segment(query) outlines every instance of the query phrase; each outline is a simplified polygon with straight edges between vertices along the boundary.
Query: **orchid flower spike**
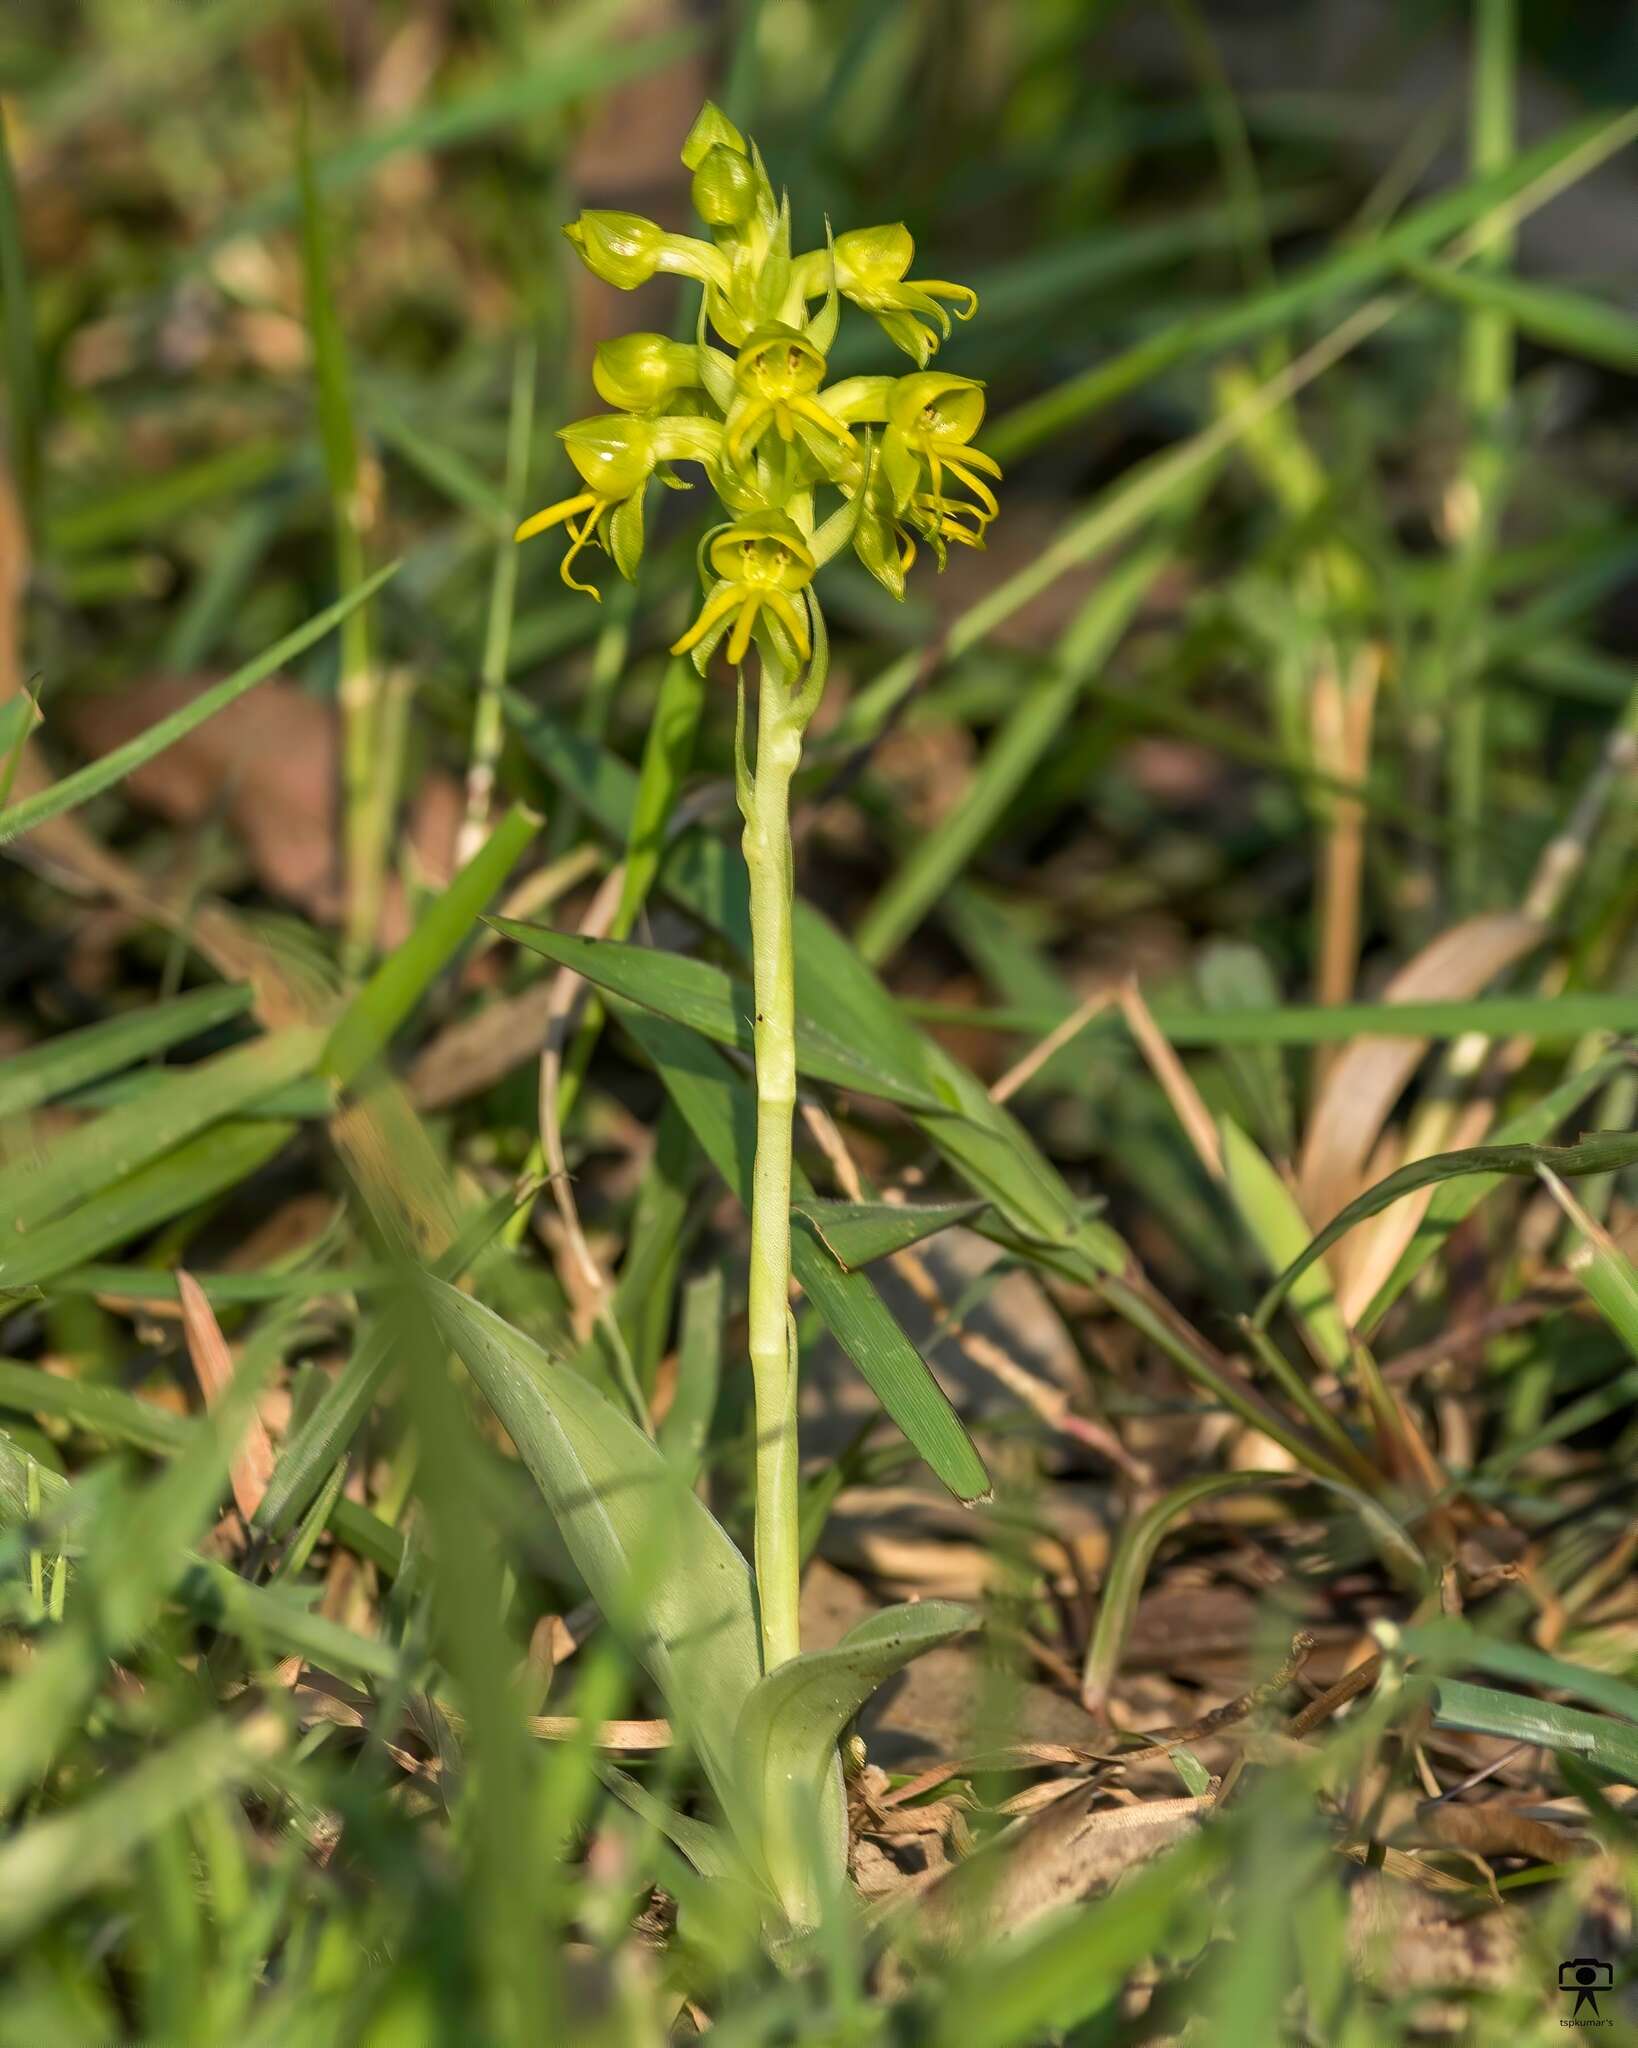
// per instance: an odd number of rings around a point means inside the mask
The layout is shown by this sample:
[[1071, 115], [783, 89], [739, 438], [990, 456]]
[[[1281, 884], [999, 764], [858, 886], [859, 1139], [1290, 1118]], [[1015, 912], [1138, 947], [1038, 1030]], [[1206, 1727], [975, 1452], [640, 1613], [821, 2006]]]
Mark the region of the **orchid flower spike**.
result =
[[[630, 579], [644, 549], [644, 505], [651, 480], [684, 487], [673, 465], [699, 464], [728, 518], [704, 543], [701, 611], [675, 645], [704, 666], [719, 643], [737, 665], [753, 643], [787, 682], [812, 663], [815, 691], [822, 686], [823, 623], [811, 583], [826, 561], [846, 547], [898, 598], [922, 538], [943, 562], [949, 544], [980, 547], [998, 511], [999, 465], [974, 444], [985, 414], [981, 384], [927, 367], [955, 317], [969, 319], [978, 303], [969, 286], [909, 276], [915, 245], [902, 223], [825, 234], [824, 245], [793, 256], [789, 196], [776, 192], [758, 150], [717, 106], [705, 104], [681, 150], [706, 236], [678, 235], [635, 213], [587, 210], [564, 231], [588, 268], [604, 282], [629, 291], [659, 275], [681, 276], [703, 287], [694, 342], [648, 331], [600, 344], [592, 378], [610, 413], [575, 423], [560, 434], [583, 487], [522, 522], [519, 541], [562, 525], [570, 541], [560, 571], [570, 588], [598, 595], [573, 569], [588, 548], [603, 547]], [[869, 313], [918, 367], [904, 378], [869, 374], [827, 384], [827, 361], [844, 299]]]

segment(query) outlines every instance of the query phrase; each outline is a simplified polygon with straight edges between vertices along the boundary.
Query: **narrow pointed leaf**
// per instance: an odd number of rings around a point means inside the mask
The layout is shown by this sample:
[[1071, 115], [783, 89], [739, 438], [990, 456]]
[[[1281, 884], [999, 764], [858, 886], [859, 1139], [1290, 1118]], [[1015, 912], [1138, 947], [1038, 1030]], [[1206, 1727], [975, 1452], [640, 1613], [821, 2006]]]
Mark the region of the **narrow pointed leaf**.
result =
[[1384, 1210], [1407, 1193], [1457, 1177], [1477, 1174], [1530, 1177], [1545, 1169], [1566, 1178], [1612, 1171], [1638, 1161], [1638, 1134], [1622, 1132], [1591, 1133], [1575, 1145], [1500, 1144], [1462, 1149], [1415, 1161], [1385, 1177], [1341, 1209], [1285, 1269], [1264, 1296], [1254, 1317], [1259, 1328], [1267, 1328], [1276, 1310], [1308, 1268], [1355, 1225]]
[[9, 1057], [0, 1066], [0, 1119], [15, 1116], [87, 1085], [243, 1014], [250, 1006], [253, 991], [246, 985], [225, 985], [205, 989], [67, 1033]]
[[[569, 967], [612, 995], [621, 996], [749, 1056], [753, 1050], [754, 999], [751, 990], [708, 963], [668, 951], [563, 933], [505, 918], [488, 920], [503, 935], [561, 966]], [[936, 1097], [904, 1075], [798, 1013], [796, 1033], [798, 1068], [810, 1077], [910, 1107], [936, 1108]]]
[[[978, 1499], [989, 1492], [988, 1474], [948, 1398], [865, 1274], [842, 1272], [801, 1212], [793, 1214], [792, 1269], [820, 1316], [912, 1444], [944, 1484], [962, 1500]], [[749, 1202], [755, 1146], [755, 1100], [750, 1089], [700, 1036], [683, 1026], [619, 1002], [616, 1009], [629, 1032], [647, 1052], [706, 1155], [744, 1205]], [[797, 1166], [792, 1187], [798, 1203], [811, 1199], [813, 1190]]]
[[833, 1201], [815, 1198], [794, 1202], [792, 1211], [804, 1218], [844, 1270], [854, 1270], [906, 1249], [954, 1225], [969, 1221], [988, 1206], [979, 1199], [933, 1204]]

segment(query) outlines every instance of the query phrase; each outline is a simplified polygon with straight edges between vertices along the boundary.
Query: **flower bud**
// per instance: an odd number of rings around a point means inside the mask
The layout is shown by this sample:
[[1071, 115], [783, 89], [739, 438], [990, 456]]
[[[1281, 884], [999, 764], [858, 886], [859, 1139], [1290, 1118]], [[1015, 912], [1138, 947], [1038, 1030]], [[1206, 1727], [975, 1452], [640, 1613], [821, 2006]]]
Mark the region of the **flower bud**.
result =
[[691, 171], [697, 170], [708, 153], [720, 147], [743, 157], [748, 153], [744, 136], [713, 102], [705, 101], [685, 140], [681, 152], [681, 162]]
[[897, 379], [888, 408], [888, 422], [900, 432], [915, 437], [930, 437], [958, 444], [970, 443], [982, 424], [985, 412], [984, 386], [976, 380], [938, 371], [925, 371]]
[[835, 237], [834, 248], [838, 286], [845, 292], [862, 288], [866, 291], [903, 280], [914, 254], [913, 240], [907, 227], [902, 222], [844, 232]]
[[611, 405], [636, 413], [651, 413], [665, 404], [674, 394], [698, 384], [698, 350], [659, 333], [637, 332], [600, 343], [594, 356], [593, 381], [598, 394]]
[[599, 278], [623, 290], [631, 290], [651, 279], [659, 269], [665, 237], [659, 225], [639, 215], [611, 210], [587, 210], [563, 230], [589, 269]]
[[619, 415], [602, 415], [576, 422], [559, 431], [573, 464], [592, 491], [600, 498], [611, 502], [623, 499], [644, 486], [657, 460], [653, 430], [646, 421]]
[[753, 218], [758, 200], [756, 172], [747, 157], [719, 144], [704, 156], [694, 173], [691, 190], [694, 209], [713, 228], [736, 229], [745, 227]]

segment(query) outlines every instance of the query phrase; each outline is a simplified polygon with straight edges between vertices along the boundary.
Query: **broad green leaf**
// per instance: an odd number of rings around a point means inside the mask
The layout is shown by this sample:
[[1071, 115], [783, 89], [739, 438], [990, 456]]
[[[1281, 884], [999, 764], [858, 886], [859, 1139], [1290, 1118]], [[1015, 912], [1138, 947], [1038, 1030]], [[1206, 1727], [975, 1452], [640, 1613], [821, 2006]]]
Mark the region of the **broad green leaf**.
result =
[[804, 1217], [841, 1267], [851, 1271], [903, 1250], [957, 1224], [969, 1221], [987, 1206], [980, 1200], [918, 1204], [899, 1204], [867, 1201], [855, 1202], [810, 1198], [793, 1203], [793, 1212]]
[[386, 566], [269, 649], [133, 739], [34, 795], [0, 811], [0, 845], [5, 845], [48, 820], [77, 808], [148, 762], [273, 673], [288, 666], [366, 603], [397, 570], [397, 563]]
[[[916, 1115], [924, 1134], [1025, 1240], [1075, 1278], [1095, 1284], [1099, 1274], [1123, 1271], [1128, 1255], [1116, 1232], [1082, 1216], [1066, 1184], [1009, 1111], [991, 1101], [977, 1079], [917, 1029], [852, 945], [800, 898], [794, 909], [798, 1015], [845, 1048], [870, 1047], [872, 1056], [910, 1091], [942, 1103], [947, 1112]], [[516, 735], [544, 769], [611, 837], [623, 839], [629, 828], [636, 781], [625, 764], [509, 693], [508, 708]], [[719, 840], [691, 831], [672, 844], [664, 860], [660, 884], [675, 901], [749, 957], [749, 912], [744, 866]], [[720, 989], [709, 997], [715, 1029], [702, 1020], [700, 1028], [721, 1042], [749, 1046], [749, 997], [732, 1009], [734, 1037], [728, 1037]], [[596, 983], [600, 974], [585, 953], [574, 963]]]
[[1630, 1722], [1584, 1712], [1526, 1696], [1441, 1678], [1433, 1682], [1435, 1724], [1570, 1753], [1623, 1782], [1638, 1780], [1638, 1728]]
[[[1309, 1239], [1309, 1228], [1289, 1187], [1261, 1151], [1231, 1118], [1218, 1118], [1225, 1174], [1232, 1198], [1244, 1224], [1262, 1252], [1268, 1272], [1280, 1273], [1300, 1257]], [[1337, 1371], [1345, 1370], [1350, 1357], [1350, 1340], [1337, 1305], [1327, 1269], [1317, 1261], [1309, 1266], [1291, 1289], [1291, 1304], [1326, 1362]]]
[[1416, 1585], [1425, 1579], [1427, 1567], [1419, 1550], [1406, 1532], [1380, 1504], [1349, 1485], [1311, 1473], [1221, 1472], [1203, 1474], [1174, 1488], [1124, 1527], [1103, 1582], [1096, 1624], [1084, 1659], [1082, 1695], [1089, 1712], [1103, 1712], [1149, 1568], [1163, 1540], [1180, 1518], [1203, 1503], [1234, 1492], [1293, 1485], [1318, 1485], [1339, 1496], [1359, 1517], [1376, 1548], [1399, 1576]]
[[[750, 988], [705, 962], [668, 951], [563, 933], [505, 918], [487, 920], [499, 933], [561, 966], [568, 966], [607, 992], [636, 1002], [719, 1043], [752, 1054], [754, 1001]], [[798, 1068], [811, 1077], [909, 1107], [936, 1107], [936, 1098], [904, 1076], [798, 1012], [796, 1030]]]
[[1476, 1627], [1448, 1616], [1440, 1620], [1402, 1630], [1402, 1645], [1409, 1655], [1425, 1659], [1442, 1669], [1471, 1668], [1524, 1683], [1571, 1692], [1607, 1712], [1638, 1725], [1638, 1684], [1529, 1646], [1489, 1637]]
[[918, 1656], [979, 1626], [975, 1611], [943, 1600], [888, 1608], [855, 1626], [834, 1649], [799, 1654], [763, 1677], [744, 1705], [735, 1734], [746, 1810], [754, 1819], [762, 1862], [788, 1915], [796, 1925], [816, 1924], [827, 1893], [846, 1866], [846, 1819], [837, 1744], [846, 1725], [885, 1680]]
[[1501, 314], [1531, 340], [1629, 374], [1638, 372], [1638, 319], [1621, 309], [1577, 291], [1526, 280], [1515, 275], [1409, 260], [1403, 270], [1424, 288], [1474, 310]]
[[1529, 1177], [1545, 1170], [1568, 1177], [1612, 1171], [1638, 1160], [1638, 1133], [1592, 1133], [1575, 1145], [1499, 1144], [1457, 1150], [1413, 1162], [1391, 1174], [1346, 1205], [1308, 1244], [1280, 1275], [1259, 1304], [1254, 1321], [1265, 1330], [1282, 1301], [1316, 1259], [1358, 1223], [1380, 1212], [1408, 1193], [1460, 1176], [1478, 1174]]
[[732, 1810], [736, 1780], [733, 1729], [761, 1672], [754, 1590], [748, 1566], [723, 1529], [678, 1478], [656, 1447], [585, 1379], [560, 1365], [486, 1308], [430, 1276], [420, 1286], [429, 1313], [512, 1438], [590, 1591], [659, 1687], [670, 1713], [693, 1739], [720, 1798]]
[[[981, 1498], [989, 1492], [989, 1476], [946, 1395], [864, 1273], [843, 1273], [800, 1212], [794, 1214], [791, 1246], [792, 1270], [826, 1325], [881, 1400], [883, 1406], [941, 1481], [963, 1501]], [[619, 1002], [616, 1013], [653, 1062], [703, 1150], [743, 1205], [749, 1202], [753, 1176], [756, 1108], [752, 1091], [701, 1037], [682, 1025]], [[792, 1176], [796, 1201], [808, 1201], [814, 1192], [798, 1165]]]
[[81, 1203], [224, 1118], [239, 1115], [254, 1101], [312, 1068], [322, 1037], [312, 1028], [293, 1027], [169, 1074], [161, 1087], [57, 1137], [42, 1160], [24, 1159], [0, 1171], [0, 1214], [24, 1237], [75, 1203]]
[[207, 1032], [244, 1013], [252, 1001], [252, 989], [241, 984], [206, 988], [163, 1004], [156, 1004], [69, 1032], [0, 1061], [0, 1118], [14, 1116], [76, 1090], [191, 1037]]
[[223, 1121], [157, 1158], [53, 1222], [9, 1243], [0, 1236], [0, 1289], [11, 1290], [40, 1284], [245, 1182], [282, 1148], [298, 1127], [287, 1123]]
[[[1506, 1176], [1498, 1174], [1477, 1174], [1447, 1181], [1436, 1188], [1412, 1240], [1362, 1318], [1361, 1329], [1368, 1336], [1409, 1283], [1458, 1226]], [[1606, 1082], [1631, 1070], [1631, 1057], [1625, 1048], [1616, 1048], [1588, 1064], [1498, 1128], [1491, 1142], [1499, 1144], [1535, 1143], [1544, 1140], [1554, 1128]]]
[[413, 931], [377, 968], [353, 998], [334, 1027], [319, 1062], [321, 1071], [345, 1088], [382, 1051], [473, 930], [482, 911], [502, 885], [536, 830], [537, 821], [520, 805], [509, 811], [473, 858], [422, 912]]

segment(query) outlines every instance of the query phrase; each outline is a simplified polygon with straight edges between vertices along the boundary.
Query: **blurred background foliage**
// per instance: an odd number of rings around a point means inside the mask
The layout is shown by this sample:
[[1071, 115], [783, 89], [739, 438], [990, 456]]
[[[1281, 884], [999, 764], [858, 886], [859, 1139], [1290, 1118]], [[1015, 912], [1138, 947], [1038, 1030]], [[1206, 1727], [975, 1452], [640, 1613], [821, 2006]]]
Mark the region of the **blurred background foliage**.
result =
[[[1210, 1505], [1244, 1471], [1303, 1464], [1201, 1386], [1268, 1279], [1353, 1195], [1419, 1156], [1631, 1125], [1638, 1089], [1615, 1034], [1637, 1028], [1632, 773], [1638, 710], [1636, 16], [1632, 8], [1379, 0], [579, 0], [12, 0], [0, 22], [0, 232], [11, 488], [0, 496], [0, 698], [38, 695], [44, 725], [10, 767], [21, 798], [131, 739], [395, 561], [368, 609], [79, 812], [14, 843], [0, 915], [5, 1049], [22, 1057], [219, 976], [327, 1004], [384, 948], [411, 940], [504, 799], [547, 820], [517, 913], [578, 929], [609, 866], [693, 586], [694, 502], [667, 496], [636, 592], [605, 574], [600, 608], [562, 589], [548, 549], [510, 550], [517, 514], [569, 487], [552, 428], [587, 411], [598, 339], [691, 316], [666, 285], [620, 296], [581, 272], [558, 227], [587, 205], [688, 222], [678, 143], [708, 92], [758, 139], [801, 232], [904, 217], [923, 273], [975, 283], [983, 312], [939, 360], [986, 381], [1006, 506], [986, 553], [917, 577], [902, 608], [845, 567], [829, 579], [834, 662], [799, 814], [799, 884], [946, 1048], [1003, 1091], [1079, 1205], [1120, 1227], [1156, 1289], [1122, 1308], [1017, 1252], [957, 1255], [892, 1300], [961, 1396], [998, 1482], [994, 1507], [956, 1517], [830, 1372], [815, 1382], [807, 1505], [817, 1607], [881, 1587], [987, 1597], [1004, 1657], [958, 1660], [870, 1740], [894, 1772], [964, 1759], [928, 1839], [996, 1833], [1097, 1733], [1079, 1698], [1153, 1732], [1253, 1698], [1299, 1624], [1319, 1639], [1309, 1706], [1372, 1653], [1378, 1684], [1324, 1755], [1266, 1772], [1226, 1819], [1097, 1901], [1121, 1866], [1036, 1843], [1057, 1891], [993, 1909], [1015, 1944], [903, 1971], [862, 1920], [834, 1928], [801, 1974], [760, 1957], [754, 1918], [610, 1792], [596, 1724], [660, 1711], [605, 1634], [573, 1626], [582, 1593], [512, 1461], [444, 1404], [439, 1360], [378, 1406], [276, 1553], [219, 1511], [227, 1458], [177, 1433], [203, 1406], [173, 1269], [194, 1259], [284, 1450], [365, 1347], [352, 1279], [394, 1246], [370, 1193], [384, 1173], [432, 1252], [497, 1202], [484, 1298], [610, 1385], [618, 1363], [553, 1203], [510, 1182], [543, 1160], [535, 1078], [549, 968], [487, 941], [388, 1025], [406, 1101], [333, 1143], [366, 1201], [344, 1202], [315, 1062], [218, 1126], [172, 1204], [100, 1211], [7, 1318], [0, 1395], [33, 1467], [2, 1462], [17, 1829], [0, 1847], [1, 2041], [642, 2041], [712, 2029], [726, 2041], [1526, 2040], [1555, 2021], [1559, 1958], [1622, 1953], [1631, 1932], [1633, 1302], [1625, 1154], [1583, 1180], [1569, 1222], [1529, 1156], [1474, 1215], [1455, 1201], [1414, 1288], [1399, 1237], [1356, 1234], [1330, 1274], [1350, 1323], [1383, 1338], [1382, 1382], [1312, 1295], [1267, 1371], [1307, 1419], [1342, 1413], [1372, 1501], [1414, 1524], [1427, 1581], [1410, 1600], [1348, 1510], [1268, 1485], [1237, 1510]], [[739, 1222], [630, 1038], [608, 1032], [570, 1073], [562, 1138], [586, 1229], [644, 1388], [705, 1387], [692, 1455], [730, 1524], [744, 1526]], [[941, 1170], [915, 1131], [850, 1103], [844, 1152], [807, 1146], [824, 1190], [924, 1191]], [[667, 804], [730, 843], [732, 694], [711, 687]], [[67, 1112], [0, 1069], [11, 1163], [133, 1100], [101, 1067]], [[50, 1659], [59, 1541], [118, 1623], [120, 1664]], [[1103, 1016], [1020, 1076], [1015, 1060], [1134, 974], [1187, 1072]], [[1398, 1079], [1361, 1078], [1383, 989], [1436, 1006]], [[635, 935], [726, 958], [695, 901], [658, 886]], [[251, 1712], [276, 1653], [308, 1661], [289, 1747]], [[1535, 1690], [1451, 1689], [1403, 1724], [1406, 1657]], [[1507, 1814], [1439, 1833], [1422, 1810], [1485, 1771]], [[376, 720], [361, 761], [337, 729], [344, 674], [368, 675]], [[689, 1767], [632, 1739], [602, 1746], [682, 1801]], [[1132, 1784], [1198, 1798], [1208, 1774], [1185, 1745]], [[1486, 1640], [1373, 1638], [1470, 1603]], [[494, 798], [470, 780], [485, 704], [504, 708]], [[528, 1699], [568, 1740], [521, 1744], [511, 1672]], [[240, 1032], [227, 1009], [194, 1025], [211, 1053]], [[63, 1476], [86, 1520], [49, 1522]], [[468, 1725], [433, 1708], [452, 1672]]]

